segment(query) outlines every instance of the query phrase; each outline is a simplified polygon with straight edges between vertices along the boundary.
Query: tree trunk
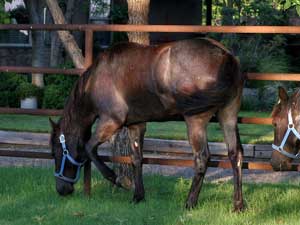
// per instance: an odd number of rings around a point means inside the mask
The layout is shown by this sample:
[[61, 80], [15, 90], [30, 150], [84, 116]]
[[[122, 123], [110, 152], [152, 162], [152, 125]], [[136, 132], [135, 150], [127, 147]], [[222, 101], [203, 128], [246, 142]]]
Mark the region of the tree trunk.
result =
[[[129, 24], [148, 24], [148, 18], [149, 6], [150, 0], [127, 0], [128, 4]], [[114, 154], [126, 156], [130, 155], [131, 151], [129, 136], [127, 128], [123, 128], [117, 135], [116, 133], [113, 143], [113, 149]], [[132, 33], [128, 33], [129, 41], [145, 45], [149, 45], [149, 33], [133, 32]], [[132, 186], [134, 182], [132, 182], [133, 176], [132, 169], [131, 165], [125, 164], [120, 164], [116, 167], [116, 171], [119, 177], [124, 178], [128, 177]], [[128, 180], [125, 181], [128, 182]]]
[[[59, 38], [60, 38], [63, 44], [69, 55], [76, 67], [77, 68], [84, 68], [84, 59], [81, 50], [78, 46], [74, 38], [70, 32], [68, 31], [58, 31]], [[46, 0], [47, 5], [50, 11], [55, 24], [66, 24], [66, 21], [60, 8], [56, 0]]]
[[[42, 31], [32, 31], [32, 66], [35, 67], [47, 67], [48, 65], [48, 49], [44, 42], [44, 32]], [[43, 22], [43, 11], [46, 6], [44, 1], [42, 0], [25, 0], [24, 2], [29, 13], [29, 19], [30, 23], [37, 24], [42, 24]], [[44, 85], [43, 74], [37, 73], [36, 74], [32, 74], [32, 83], [37, 86], [40, 87], [44, 87]]]
[[[51, 45], [50, 62], [50, 66], [52, 67], [56, 67], [60, 64], [62, 63], [62, 57], [63, 53], [62, 44], [58, 36], [57, 31], [56, 33], [55, 31], [51, 33]], [[71, 21], [72, 16], [75, 3], [75, 0], [68, 0], [66, 9], [65, 16], [66, 23], [70, 23]]]
[[[149, 8], [150, 0], [127, 0], [128, 4], [128, 13], [129, 19], [128, 23], [131, 24], [148, 24], [148, 20]], [[149, 45], [150, 41], [149, 40], [149, 33], [145, 32], [132, 32], [128, 33], [129, 42], [133, 42], [141, 44]]]

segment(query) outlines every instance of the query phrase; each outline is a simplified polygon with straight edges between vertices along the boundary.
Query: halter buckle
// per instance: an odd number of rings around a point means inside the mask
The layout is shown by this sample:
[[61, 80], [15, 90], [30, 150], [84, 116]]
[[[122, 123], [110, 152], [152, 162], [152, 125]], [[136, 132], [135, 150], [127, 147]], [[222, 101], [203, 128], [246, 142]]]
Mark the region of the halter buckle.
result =
[[60, 143], [65, 143], [65, 138], [64, 134], [61, 134], [59, 137]]
[[68, 155], [69, 153], [70, 152], [66, 149], [63, 150], [63, 155]]

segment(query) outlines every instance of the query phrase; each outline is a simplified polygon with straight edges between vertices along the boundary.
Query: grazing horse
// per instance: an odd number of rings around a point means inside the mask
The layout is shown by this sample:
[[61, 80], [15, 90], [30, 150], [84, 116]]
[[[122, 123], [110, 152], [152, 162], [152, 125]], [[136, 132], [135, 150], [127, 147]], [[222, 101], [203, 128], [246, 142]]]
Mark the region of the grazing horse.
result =
[[290, 97], [288, 95], [285, 89], [279, 86], [278, 93], [279, 99], [278, 103], [274, 107], [272, 113], [272, 121], [274, 128], [274, 144], [272, 144], [273, 150], [271, 158], [271, 164], [274, 170], [278, 171], [291, 170], [291, 161], [294, 159], [300, 159], [300, 153], [299, 151], [300, 147], [300, 115], [299, 117], [300, 109], [300, 88]]
[[[146, 46], [130, 43], [119, 44], [101, 54], [89, 69], [78, 80], [64, 108], [62, 117], [57, 124], [51, 121], [52, 127], [51, 143], [55, 164], [56, 187], [58, 194], [65, 195], [74, 192], [73, 184], [78, 180], [80, 167], [87, 160], [91, 160], [104, 176], [114, 184], [121, 186], [116, 175], [101, 159], [97, 154], [97, 146], [111, 138], [118, 130], [124, 126], [128, 127], [132, 151], [132, 162], [135, 186], [133, 201], [138, 202], [144, 199], [144, 188], [142, 178], [142, 146], [145, 130], [145, 122], [156, 121], [184, 120], [187, 126], [189, 141], [193, 149], [195, 174], [185, 206], [189, 208], [196, 206], [210, 154], [208, 147], [206, 129], [209, 122], [213, 115], [216, 114], [223, 129], [234, 174], [234, 209], [239, 212], [243, 207], [241, 172], [242, 150], [237, 125], [237, 116], [240, 106], [241, 96], [244, 79], [241, 73], [239, 64], [234, 56], [219, 43], [210, 39], [193, 39], [152, 46]], [[98, 118], [98, 124], [95, 132], [91, 134], [91, 126]]]

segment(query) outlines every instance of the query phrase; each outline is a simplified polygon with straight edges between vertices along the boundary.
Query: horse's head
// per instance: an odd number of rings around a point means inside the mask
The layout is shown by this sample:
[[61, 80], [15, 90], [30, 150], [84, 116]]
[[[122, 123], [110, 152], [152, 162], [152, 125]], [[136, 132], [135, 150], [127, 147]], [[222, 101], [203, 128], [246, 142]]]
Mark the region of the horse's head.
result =
[[290, 98], [285, 89], [279, 86], [279, 101], [274, 107], [272, 114], [272, 121], [274, 128], [274, 144], [272, 145], [273, 149], [271, 160], [271, 164], [274, 170], [289, 170], [291, 166], [292, 159], [297, 158], [300, 154], [298, 156], [300, 145], [300, 90], [296, 91]]
[[74, 190], [73, 184], [77, 182], [79, 178], [80, 168], [85, 162], [80, 161], [80, 157], [78, 153], [78, 142], [74, 140], [74, 136], [72, 139], [72, 135], [67, 133], [63, 133], [61, 126], [61, 121], [57, 124], [50, 119], [50, 123], [52, 127], [50, 142], [53, 157], [55, 161], [55, 173], [54, 173], [56, 180], [56, 189], [59, 194], [64, 196], [72, 193]]

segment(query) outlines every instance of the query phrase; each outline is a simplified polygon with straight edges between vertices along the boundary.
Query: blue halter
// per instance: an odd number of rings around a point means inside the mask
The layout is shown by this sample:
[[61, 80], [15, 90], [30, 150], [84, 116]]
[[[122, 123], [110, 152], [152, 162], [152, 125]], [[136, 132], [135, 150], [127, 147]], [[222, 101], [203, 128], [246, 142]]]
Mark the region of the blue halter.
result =
[[[65, 141], [65, 137], [62, 133], [59, 138], [60, 142], [62, 146], [63, 152], [63, 156], [60, 169], [58, 173], [56, 172], [55, 171], [54, 176], [58, 178], [67, 182], [74, 183], [75, 183], [79, 180], [80, 176], [80, 171], [81, 167], [85, 164], [86, 160], [81, 163], [78, 162], [74, 159], [73, 159], [68, 150], [66, 147]], [[77, 170], [75, 178], [70, 178], [63, 175], [65, 164], [65, 163], [67, 159], [74, 165], [77, 166]]]

